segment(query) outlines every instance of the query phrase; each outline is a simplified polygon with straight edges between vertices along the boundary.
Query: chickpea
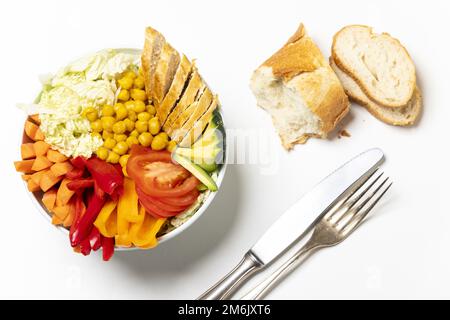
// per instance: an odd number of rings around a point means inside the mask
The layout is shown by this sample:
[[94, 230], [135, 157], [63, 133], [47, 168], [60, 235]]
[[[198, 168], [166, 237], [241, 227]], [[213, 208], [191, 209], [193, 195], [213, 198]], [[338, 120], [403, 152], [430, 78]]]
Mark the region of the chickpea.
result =
[[121, 89], [121, 90], [118, 95], [118, 99], [122, 101], [128, 101], [130, 99], [130, 95], [129, 91], [125, 89]]
[[123, 77], [117, 81], [119, 85], [122, 89], [124, 89], [128, 90], [132, 88], [133, 84], [133, 79], [132, 79], [129, 77]]
[[158, 150], [156, 151], [162, 150], [166, 148], [168, 142], [162, 137], [159, 135], [158, 135], [154, 137], [152, 142], [151, 144], [151, 148], [154, 150]]
[[100, 119], [97, 119], [97, 120], [91, 123], [91, 127], [92, 131], [101, 133], [103, 129], [102, 125], [102, 121], [101, 123]]
[[128, 150], [128, 145], [125, 141], [121, 141], [116, 144], [117, 145], [113, 148], [113, 152], [117, 153], [119, 155], [125, 155]]
[[126, 107], [124, 106], [120, 107], [119, 107], [116, 112], [116, 116], [117, 120], [122, 120], [126, 118], [128, 114], [128, 111]]
[[126, 101], [125, 104], [124, 104], [128, 111], [129, 110], [134, 110], [135, 102], [136, 101], [130, 100], [128, 101]]
[[128, 155], [122, 155], [120, 158], [119, 162], [122, 167], [125, 167], [127, 164], [128, 160], [130, 156], [131, 155], [126, 154]]
[[129, 136], [136, 137], [136, 139], [139, 135], [139, 133], [136, 129], [130, 132]]
[[143, 146], [146, 147], [150, 146], [152, 144], [153, 136], [148, 132], [144, 132], [140, 134], [138, 138], [139, 143]]
[[139, 77], [138, 75], [134, 81], [134, 88], [140, 89], [144, 89], [145, 86], [144, 79], [140, 74]]
[[123, 121], [119, 121], [115, 123], [114, 122], [113, 129], [112, 127], [114, 133], [121, 134], [123, 134], [126, 130], [126, 126], [124, 122]]
[[103, 130], [112, 131], [113, 129], [113, 127], [116, 121], [114, 117], [110, 116], [103, 116], [101, 119], [102, 126]]
[[152, 105], [147, 105], [147, 107], [146, 108], [148, 113], [152, 116], [154, 116], [156, 113], [156, 108]]
[[135, 127], [136, 129], [139, 133], [146, 132], [148, 129], [148, 122], [139, 120], [135, 123]]
[[115, 164], [119, 162], [120, 157], [116, 152], [112, 151], [110, 151], [108, 156], [106, 160], [108, 162]]
[[125, 72], [123, 76], [124, 77], [125, 77], [129, 78], [133, 80], [137, 77], [135, 73], [136, 72], [134, 72], [130, 70], [130, 71]]
[[167, 145], [166, 149], [170, 152], [173, 152], [177, 146], [177, 143], [176, 142], [172, 140], [173, 141], [170, 141]]
[[133, 131], [133, 130], [135, 126], [135, 122], [133, 121], [128, 118], [127, 118], [123, 120], [125, 124], [126, 128], [127, 131], [129, 132]]
[[126, 140], [127, 145], [128, 145], [130, 149], [132, 145], [135, 144], [139, 144], [139, 141], [137, 137], [135, 136], [129, 136]]
[[118, 102], [114, 105], [114, 110], [117, 114], [117, 110], [121, 107], [126, 106], [122, 103]]
[[149, 132], [153, 135], [155, 135], [159, 133], [160, 129], [160, 125], [159, 118], [157, 117], [153, 117], [153, 118], [149, 120]]
[[101, 114], [102, 114], [102, 117], [109, 116], [113, 116], [115, 112], [113, 106], [108, 105], [104, 105], [106, 106], [103, 106]]
[[147, 96], [145, 91], [141, 89], [131, 89], [131, 96], [133, 100], [138, 101], [145, 101], [147, 100]]
[[97, 156], [102, 160], [106, 160], [108, 158], [109, 154], [109, 150], [104, 147], [100, 147], [96, 152]]
[[113, 138], [109, 138], [105, 140], [103, 146], [108, 149], [113, 149], [117, 142]]
[[133, 109], [136, 113], [140, 113], [145, 111], [146, 109], [145, 103], [142, 101], [136, 100], [138, 101], [134, 101], [134, 105]]
[[92, 107], [87, 107], [83, 112], [86, 118], [91, 122], [93, 122], [98, 119], [98, 113], [96, 109]]
[[136, 112], [132, 110], [128, 110], [128, 119], [129, 119], [134, 122], [137, 120], [137, 116]]
[[145, 121], [149, 121], [151, 117], [149, 113], [144, 111], [144, 112], [139, 113], [137, 117], [138, 117], [138, 120]]
[[114, 141], [115, 139], [117, 143], [118, 142], [126, 141], [127, 137], [125, 134], [114, 134]]
[[157, 135], [163, 138], [164, 140], [168, 142], [169, 140], [169, 138], [166, 132], [161, 132]]
[[109, 138], [114, 138], [114, 134], [110, 131], [106, 130], [103, 130], [102, 135], [103, 140], [105, 140]]

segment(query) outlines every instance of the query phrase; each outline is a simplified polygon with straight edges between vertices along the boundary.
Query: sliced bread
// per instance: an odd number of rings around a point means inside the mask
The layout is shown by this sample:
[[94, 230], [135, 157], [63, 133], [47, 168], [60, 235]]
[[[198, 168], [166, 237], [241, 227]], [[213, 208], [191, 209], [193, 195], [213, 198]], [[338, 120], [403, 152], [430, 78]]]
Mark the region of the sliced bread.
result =
[[168, 43], [164, 41], [154, 75], [154, 85], [151, 99], [158, 111], [158, 108], [165, 97], [171, 85], [179, 64], [180, 60], [180, 56], [178, 52]]
[[416, 74], [414, 64], [407, 51], [398, 40], [385, 33], [376, 35], [370, 27], [358, 25], [351, 25], [345, 27], [338, 32], [334, 37], [332, 48], [332, 57], [338, 67], [352, 78], [369, 98], [378, 104], [383, 106], [395, 108], [401, 108], [406, 106], [412, 98], [415, 91], [416, 83]]
[[[207, 86], [198, 100], [192, 104], [190, 108], [186, 109], [184, 113], [180, 115], [179, 119], [186, 119], [181, 126], [177, 125], [177, 129], [175, 129], [170, 137], [179, 144], [182, 140], [195, 124], [207, 110], [211, 104], [214, 98], [212, 93]], [[179, 124], [180, 124], [184, 121], [180, 121]]]
[[192, 65], [185, 55], [183, 55], [180, 63], [176, 72], [172, 83], [168, 92], [165, 96], [159, 107], [157, 109], [157, 115], [159, 119], [161, 124], [164, 124], [168, 116], [171, 112], [179, 98], [182, 94], [182, 92], [186, 85], [187, 81], [192, 69]]
[[417, 85], [411, 100], [403, 108], [391, 108], [380, 105], [368, 98], [367, 96], [353, 79], [338, 67], [331, 57], [330, 59], [330, 64], [333, 69], [340, 80], [348, 96], [353, 100], [363, 106], [374, 116], [385, 123], [398, 126], [406, 126], [413, 125], [419, 117], [422, 107], [422, 100], [420, 91]]
[[302, 23], [295, 33], [282, 48], [262, 64], [252, 75], [250, 86], [257, 100], [257, 104], [271, 115], [274, 124], [282, 141], [282, 145], [288, 150], [292, 149], [295, 144], [304, 143], [311, 137], [317, 137], [324, 138], [349, 111], [349, 101], [339, 80], [320, 51], [311, 38], [307, 34]]
[[218, 97], [214, 96], [213, 100], [210, 105], [207, 109], [205, 113], [197, 120], [179, 144], [179, 146], [184, 147], [190, 147], [202, 134], [212, 117], [213, 112], [218, 106]]
[[205, 88], [205, 84], [196, 70], [194, 70], [189, 81], [188, 85], [181, 98], [171, 112], [163, 126], [163, 129], [170, 137], [174, 131], [182, 126], [187, 119], [189, 115], [188, 109], [194, 110], [195, 109], [190, 107], [199, 99]]
[[146, 92], [150, 100], [153, 95], [154, 81], [154, 77], [157, 64], [158, 63], [162, 45], [165, 41], [161, 33], [151, 27], [147, 27], [145, 33], [145, 39], [143, 51], [141, 57], [141, 64], [143, 72]]

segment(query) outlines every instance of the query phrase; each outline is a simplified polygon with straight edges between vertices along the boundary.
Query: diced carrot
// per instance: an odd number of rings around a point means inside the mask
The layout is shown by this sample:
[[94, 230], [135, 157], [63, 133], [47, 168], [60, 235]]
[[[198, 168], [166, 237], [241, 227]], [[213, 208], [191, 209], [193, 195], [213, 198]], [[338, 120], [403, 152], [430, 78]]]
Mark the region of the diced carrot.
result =
[[73, 223], [75, 216], [75, 210], [76, 210], [75, 206], [75, 202], [72, 198], [72, 202], [71, 200], [68, 205], [70, 209], [69, 208], [69, 212], [67, 216], [64, 220], [63, 225], [65, 227], [70, 227]]
[[69, 205], [66, 205], [62, 206], [57, 206], [53, 208], [53, 211], [56, 216], [62, 221], [66, 218], [70, 211], [70, 207]]
[[50, 171], [49, 171], [41, 177], [40, 184], [41, 189], [45, 192], [47, 191], [60, 181], [61, 181], [62, 177], [57, 177]]
[[62, 221], [56, 214], [53, 214], [52, 219], [52, 224], [57, 225], [61, 225], [63, 223], [63, 219]]
[[24, 181], [27, 181], [31, 179], [32, 175], [30, 174], [24, 174], [21, 176]]
[[40, 171], [51, 167], [53, 164], [52, 162], [48, 160], [45, 156], [37, 156], [35, 160], [32, 167], [32, 170], [36, 171]]
[[27, 173], [32, 173], [33, 171], [33, 169], [32, 168], [35, 160], [33, 159], [28, 160], [16, 161], [14, 163], [16, 171], [18, 172]]
[[39, 129], [38, 125], [37, 125], [30, 121], [26, 121], [24, 129], [27, 136], [34, 141], [37, 141], [36, 136]]
[[66, 174], [73, 169], [73, 167], [69, 161], [64, 162], [56, 163], [51, 166], [51, 170], [55, 176], [61, 176]]
[[36, 155], [35, 152], [33, 145], [33, 143], [25, 143], [21, 145], [21, 154], [22, 160], [24, 160], [28, 159], [35, 158]]
[[37, 184], [31, 179], [27, 181], [27, 187], [30, 192], [35, 192], [40, 191], [40, 187], [39, 184]]
[[68, 158], [59, 152], [55, 150], [49, 149], [47, 153], [47, 158], [51, 161], [55, 163], [64, 162], [68, 160]]
[[29, 116], [30, 118], [35, 124], [40, 125], [41, 123], [40, 119], [38, 114], [33, 115]]
[[59, 188], [58, 188], [56, 200], [56, 206], [63, 206], [68, 204], [71, 198], [75, 193], [76, 192], [69, 189], [68, 190], [67, 184], [72, 181], [68, 179], [64, 179], [61, 183]]
[[45, 136], [41, 129], [40, 128], [36, 131], [34, 140], [37, 141], [41, 141], [45, 140]]
[[56, 188], [53, 188], [44, 193], [42, 200], [43, 203], [46, 208], [50, 211], [52, 211], [55, 206], [56, 198], [57, 191]]
[[36, 172], [31, 175], [31, 178], [35, 184], [40, 185], [40, 182], [43, 175], [47, 174], [49, 170], [47, 169], [48, 170], [43, 170]]
[[33, 144], [34, 150], [36, 156], [42, 156], [46, 155], [48, 150], [50, 149], [50, 145], [43, 141], [38, 141]]

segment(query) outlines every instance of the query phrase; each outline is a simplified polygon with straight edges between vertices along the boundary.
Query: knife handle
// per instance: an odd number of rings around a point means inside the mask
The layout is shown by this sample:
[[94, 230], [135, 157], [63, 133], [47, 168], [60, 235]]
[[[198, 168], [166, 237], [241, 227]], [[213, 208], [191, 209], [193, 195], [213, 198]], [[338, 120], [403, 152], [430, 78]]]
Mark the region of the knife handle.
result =
[[251, 252], [247, 252], [244, 257], [236, 267], [229, 273], [214, 285], [198, 298], [198, 300], [221, 300], [228, 299], [251, 275], [260, 270], [263, 265]]

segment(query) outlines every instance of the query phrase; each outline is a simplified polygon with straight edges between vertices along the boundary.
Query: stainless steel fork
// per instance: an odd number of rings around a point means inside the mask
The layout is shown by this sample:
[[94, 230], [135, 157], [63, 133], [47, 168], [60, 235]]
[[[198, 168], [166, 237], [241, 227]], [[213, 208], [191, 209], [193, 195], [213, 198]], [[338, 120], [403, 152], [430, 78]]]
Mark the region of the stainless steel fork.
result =
[[303, 258], [319, 249], [336, 245], [343, 241], [360, 225], [367, 215], [392, 185], [392, 182], [388, 182], [390, 178], [385, 178], [380, 184], [379, 181], [383, 173], [377, 175], [374, 179], [368, 178], [365, 183], [360, 188], [353, 191], [349, 196], [345, 198], [333, 208], [318, 222], [313, 231], [312, 235], [305, 245], [271, 275], [251, 290], [240, 299], [245, 300], [253, 300], [260, 299], [266, 295], [279, 281], [302, 262]]

